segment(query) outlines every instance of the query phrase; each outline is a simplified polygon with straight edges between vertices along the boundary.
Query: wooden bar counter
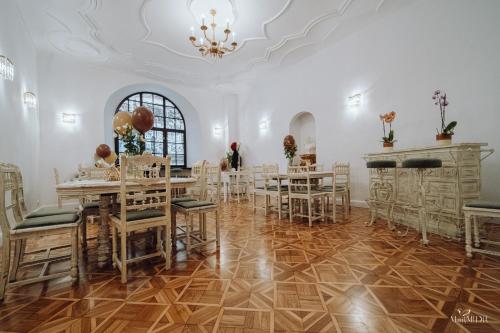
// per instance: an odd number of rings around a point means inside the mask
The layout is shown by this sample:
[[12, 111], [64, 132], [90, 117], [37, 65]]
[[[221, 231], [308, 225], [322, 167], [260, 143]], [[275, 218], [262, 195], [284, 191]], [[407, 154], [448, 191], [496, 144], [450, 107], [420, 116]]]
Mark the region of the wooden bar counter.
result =
[[[462, 209], [464, 202], [479, 198], [481, 191], [481, 161], [493, 153], [493, 149], [485, 149], [487, 143], [459, 143], [445, 146], [434, 146], [396, 150], [389, 152], [372, 153], [364, 156], [365, 161], [380, 160], [396, 160], [398, 167], [389, 171], [384, 180], [392, 184], [394, 201], [393, 222], [418, 228], [418, 212], [407, 208], [410, 203], [416, 203], [418, 195], [417, 178], [414, 170], [400, 168], [401, 162], [411, 158], [437, 158], [442, 160], [443, 168], [429, 169], [424, 180], [426, 191], [426, 201], [425, 205], [428, 212], [428, 231], [456, 239], [462, 239], [464, 232], [464, 219]], [[379, 180], [376, 169], [369, 169], [369, 185], [371, 190], [373, 184]], [[387, 218], [386, 213], [378, 210], [377, 215], [383, 218]], [[370, 199], [374, 199], [374, 191], [370, 190]]]

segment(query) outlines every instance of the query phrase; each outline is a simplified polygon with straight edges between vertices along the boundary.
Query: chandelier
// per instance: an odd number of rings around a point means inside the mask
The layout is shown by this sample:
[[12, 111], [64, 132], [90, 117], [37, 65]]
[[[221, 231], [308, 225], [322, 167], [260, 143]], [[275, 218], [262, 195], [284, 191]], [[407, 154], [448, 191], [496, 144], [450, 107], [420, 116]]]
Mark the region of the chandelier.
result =
[[[212, 16], [212, 22], [210, 23], [211, 31], [211, 38], [207, 34], [208, 27], [205, 23], [205, 19], [202, 15], [202, 24], [200, 28], [202, 31], [203, 37], [200, 37], [197, 43], [197, 38], [194, 31], [194, 27], [191, 28], [191, 35], [189, 39], [194, 47], [196, 47], [203, 57], [209, 55], [215, 58], [221, 58], [225, 55], [235, 50], [237, 46], [237, 42], [235, 40], [235, 33], [230, 31], [229, 23], [229, 19], [226, 23], [226, 26], [224, 30], [225, 39], [218, 41], [216, 38], [216, 29], [217, 25], [215, 21], [216, 10], [211, 8], [210, 13]], [[230, 44], [228, 43], [229, 35], [232, 35], [232, 40]]]

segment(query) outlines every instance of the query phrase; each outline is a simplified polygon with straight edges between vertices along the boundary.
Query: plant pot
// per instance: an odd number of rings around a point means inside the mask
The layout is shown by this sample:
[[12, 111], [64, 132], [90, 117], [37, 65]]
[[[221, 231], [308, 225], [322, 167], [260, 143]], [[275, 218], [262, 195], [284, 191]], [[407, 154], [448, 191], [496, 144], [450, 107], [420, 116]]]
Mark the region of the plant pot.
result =
[[383, 142], [383, 148], [384, 152], [388, 152], [393, 151], [393, 149], [394, 143], [392, 142]]
[[436, 140], [438, 145], [440, 146], [444, 146], [451, 145], [452, 143], [452, 135], [450, 134], [443, 134], [441, 133], [436, 135]]

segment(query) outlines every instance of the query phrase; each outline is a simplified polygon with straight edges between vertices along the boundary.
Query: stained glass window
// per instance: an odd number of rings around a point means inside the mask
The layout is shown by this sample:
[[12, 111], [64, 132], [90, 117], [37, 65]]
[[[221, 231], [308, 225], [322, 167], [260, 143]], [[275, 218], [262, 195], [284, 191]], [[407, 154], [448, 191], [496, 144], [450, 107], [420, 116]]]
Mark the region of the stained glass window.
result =
[[[145, 106], [153, 112], [154, 116], [154, 121], [153, 128], [145, 134], [146, 146], [146, 150], [157, 156], [164, 156], [169, 155], [171, 158], [171, 165], [178, 167], [186, 167], [186, 133], [184, 117], [175, 104], [167, 98], [159, 94], [147, 92], [140, 92], [128, 96], [117, 107], [116, 112], [121, 111], [126, 111], [132, 113], [135, 108], [139, 106]], [[121, 153], [125, 151], [124, 144], [121, 139], [115, 138], [115, 151]]]

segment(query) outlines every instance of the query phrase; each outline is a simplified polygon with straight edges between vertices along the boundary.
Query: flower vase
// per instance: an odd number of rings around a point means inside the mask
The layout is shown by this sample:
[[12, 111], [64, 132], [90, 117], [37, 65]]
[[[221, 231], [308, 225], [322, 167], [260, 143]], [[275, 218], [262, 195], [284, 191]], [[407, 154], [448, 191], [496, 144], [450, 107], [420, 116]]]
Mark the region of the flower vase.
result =
[[442, 134], [442, 133], [436, 135], [436, 139], [438, 146], [447, 146], [452, 144], [452, 135], [448, 134]]
[[384, 142], [383, 145], [383, 151], [386, 152], [392, 152], [393, 150], [394, 143], [392, 142]]

